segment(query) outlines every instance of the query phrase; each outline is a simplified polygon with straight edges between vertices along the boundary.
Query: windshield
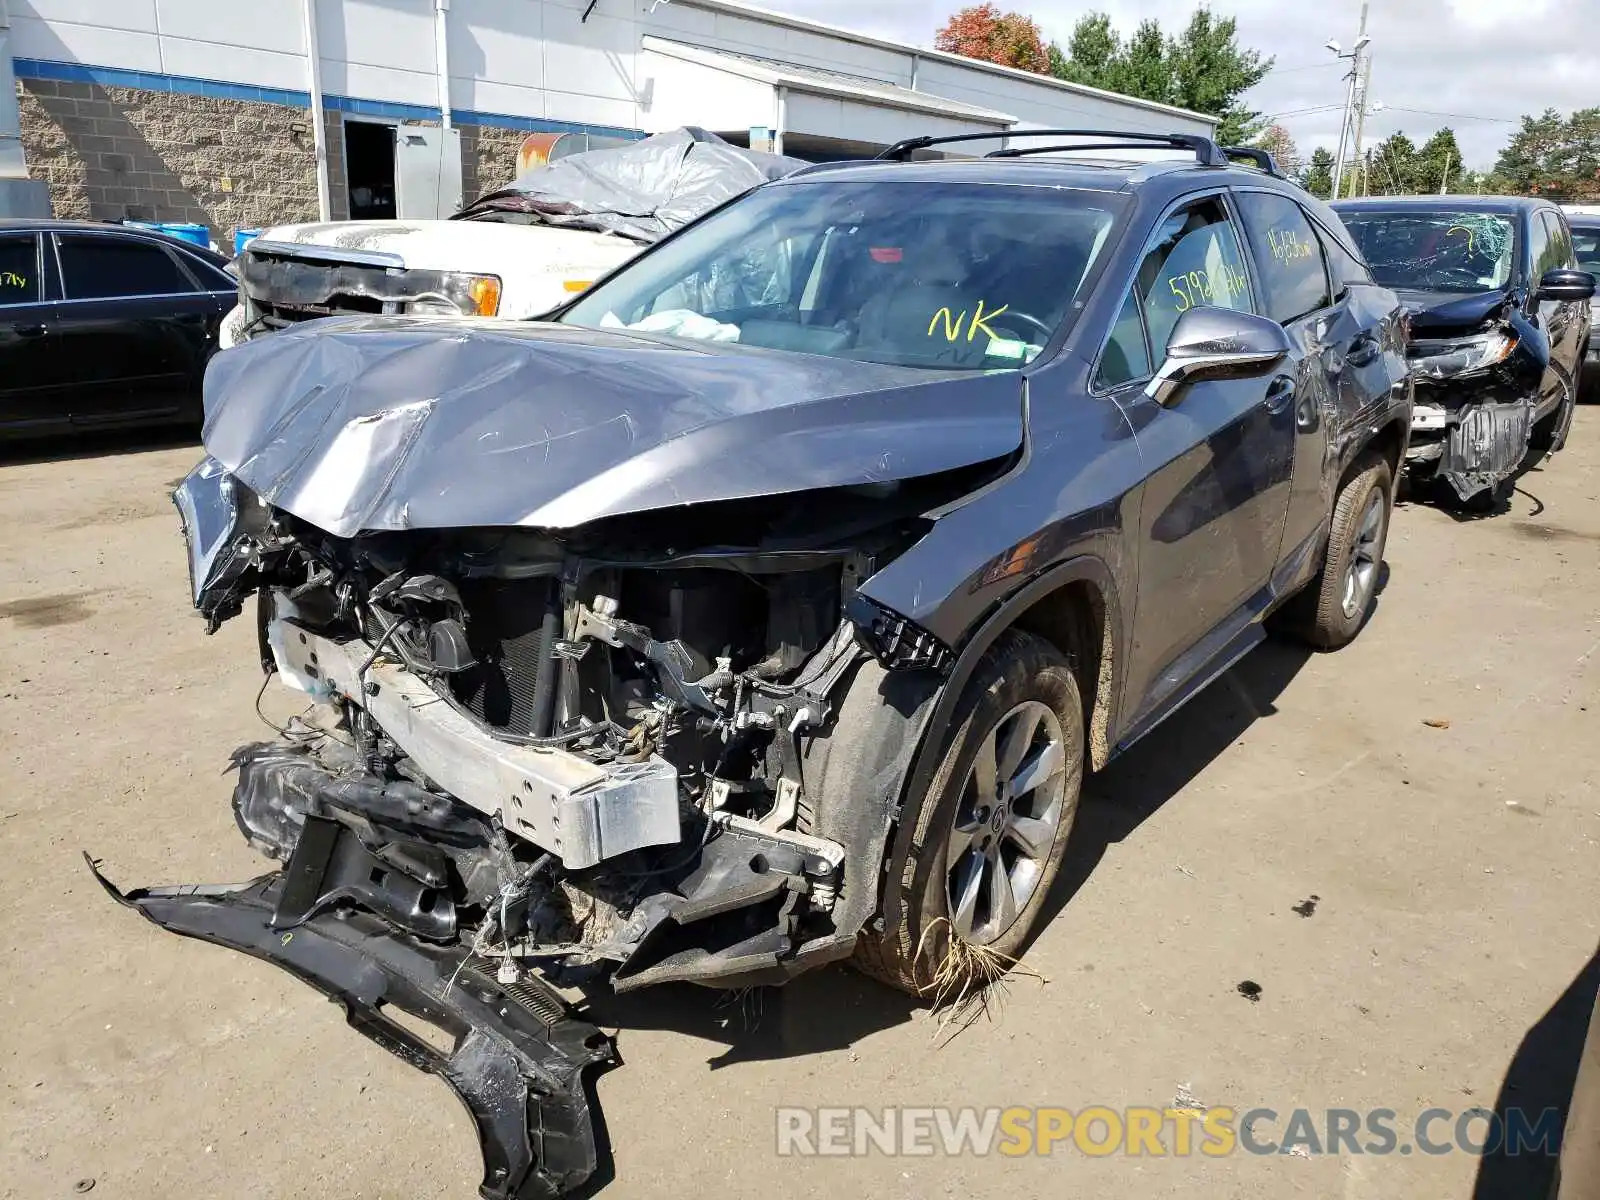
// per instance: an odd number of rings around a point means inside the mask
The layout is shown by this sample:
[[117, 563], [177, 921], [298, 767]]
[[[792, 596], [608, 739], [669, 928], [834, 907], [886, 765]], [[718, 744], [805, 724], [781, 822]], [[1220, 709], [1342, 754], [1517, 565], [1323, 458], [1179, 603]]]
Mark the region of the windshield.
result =
[[1496, 290], [1505, 287], [1512, 274], [1516, 239], [1512, 219], [1492, 212], [1341, 211], [1341, 218], [1371, 266], [1375, 280], [1384, 285], [1412, 289], [1461, 292]]
[[1039, 355], [1105, 250], [1123, 200], [1110, 194], [1051, 187], [903, 182], [835, 183], [818, 181], [763, 188], [694, 225], [584, 295], [559, 320], [585, 326], [614, 327], [905, 366], [973, 370], [1017, 368]]
[[1573, 226], [1572, 231], [1575, 255], [1579, 269], [1593, 273], [1600, 272], [1600, 224]]

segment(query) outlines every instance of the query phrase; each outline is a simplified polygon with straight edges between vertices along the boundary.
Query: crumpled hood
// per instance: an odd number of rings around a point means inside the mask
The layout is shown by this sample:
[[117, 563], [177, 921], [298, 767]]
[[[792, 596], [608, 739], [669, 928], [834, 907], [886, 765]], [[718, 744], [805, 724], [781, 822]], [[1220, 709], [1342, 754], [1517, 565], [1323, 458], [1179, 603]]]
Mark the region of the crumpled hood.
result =
[[1409, 315], [1413, 333], [1420, 336], [1445, 336], [1472, 333], [1509, 301], [1509, 291], [1504, 289], [1475, 293], [1453, 293], [1396, 288], [1396, 295]]
[[365, 531], [483, 526], [572, 527], [610, 515], [718, 500], [905, 479], [999, 458], [1016, 451], [1023, 439], [1020, 376], [1014, 372], [942, 372], [534, 322], [359, 317], [321, 321], [240, 346], [214, 357], [205, 380], [205, 447], [228, 471], [265, 500], [338, 537]]

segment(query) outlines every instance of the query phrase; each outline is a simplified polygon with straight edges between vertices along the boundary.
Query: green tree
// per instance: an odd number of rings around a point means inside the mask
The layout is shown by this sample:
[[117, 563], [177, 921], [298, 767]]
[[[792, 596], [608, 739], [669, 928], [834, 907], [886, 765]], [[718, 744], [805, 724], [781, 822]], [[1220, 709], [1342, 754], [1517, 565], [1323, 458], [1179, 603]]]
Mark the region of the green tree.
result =
[[1452, 129], [1446, 126], [1433, 134], [1416, 152], [1410, 184], [1414, 192], [1433, 194], [1443, 191], [1463, 191], [1464, 167], [1461, 152]]
[[1236, 19], [1215, 17], [1206, 7], [1197, 8], [1184, 32], [1168, 50], [1174, 78], [1173, 102], [1182, 107], [1220, 117], [1217, 137], [1226, 145], [1250, 140], [1264, 127], [1260, 113], [1245, 106], [1240, 97], [1262, 80], [1272, 68], [1274, 60], [1238, 45]]
[[1370, 194], [1385, 195], [1409, 194], [1417, 190], [1412, 183], [1417, 174], [1417, 150], [1410, 138], [1402, 132], [1396, 132], [1371, 151], [1368, 168], [1367, 190]]
[[1519, 128], [1499, 156], [1490, 184], [1497, 189], [1518, 194], [1536, 194], [1563, 201], [1600, 198], [1600, 107], [1576, 111], [1565, 119], [1554, 109], [1547, 109], [1537, 116], [1524, 116]]
[[1235, 19], [1218, 17], [1201, 7], [1178, 36], [1168, 35], [1156, 20], [1144, 20], [1126, 40], [1115, 28], [1107, 14], [1095, 12], [1079, 18], [1064, 49], [1054, 43], [1045, 51], [1050, 73], [1062, 79], [1144, 99], [1180, 106], [1218, 117], [1218, 139], [1228, 144], [1248, 142], [1263, 130], [1260, 114], [1245, 107], [1239, 98], [1267, 74], [1273, 61], [1239, 45]]
[[1324, 199], [1332, 199], [1333, 180], [1332, 175], [1335, 159], [1333, 153], [1320, 145], [1313, 152], [1311, 157], [1299, 177], [1300, 184], [1314, 195]]

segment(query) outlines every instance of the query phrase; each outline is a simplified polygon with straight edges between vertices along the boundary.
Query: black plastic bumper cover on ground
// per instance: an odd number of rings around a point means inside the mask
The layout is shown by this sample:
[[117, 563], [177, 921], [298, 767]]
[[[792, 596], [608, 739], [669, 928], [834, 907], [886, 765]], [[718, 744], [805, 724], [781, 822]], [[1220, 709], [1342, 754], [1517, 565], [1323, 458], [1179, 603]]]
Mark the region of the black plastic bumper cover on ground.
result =
[[[485, 1170], [479, 1193], [488, 1200], [523, 1200], [559, 1196], [582, 1184], [597, 1168], [597, 1150], [583, 1075], [586, 1067], [614, 1062], [612, 1044], [598, 1028], [575, 1017], [556, 993], [534, 977], [505, 986], [463, 947], [431, 944], [396, 932], [380, 918], [358, 910], [339, 909], [315, 915], [290, 929], [272, 928], [283, 877], [275, 873], [241, 886], [147, 888], [123, 893], [104, 877], [89, 858], [90, 869], [111, 896], [171, 932], [235, 949], [278, 965], [343, 1005], [351, 1026], [413, 1066], [444, 1078], [472, 1115], [479, 1135]], [[384, 1014], [386, 1008], [398, 1009], [443, 1031], [454, 1043], [447, 1053]]]

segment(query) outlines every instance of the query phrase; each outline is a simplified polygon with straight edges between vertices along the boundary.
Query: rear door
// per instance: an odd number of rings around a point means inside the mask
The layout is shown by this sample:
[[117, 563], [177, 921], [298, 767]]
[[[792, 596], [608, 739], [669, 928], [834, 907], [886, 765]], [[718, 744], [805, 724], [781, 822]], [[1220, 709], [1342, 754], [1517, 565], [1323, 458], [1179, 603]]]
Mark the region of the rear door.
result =
[[1395, 374], [1403, 378], [1404, 368], [1390, 352], [1394, 334], [1384, 324], [1393, 318], [1392, 295], [1372, 285], [1365, 267], [1342, 246], [1330, 231], [1321, 230], [1297, 201], [1279, 192], [1253, 189], [1238, 192], [1247, 239], [1261, 285], [1266, 314], [1282, 324], [1296, 348], [1293, 383], [1296, 438], [1291, 496], [1284, 540], [1284, 587], [1299, 581], [1321, 547], [1333, 499], [1339, 434], [1359, 421], [1364, 414], [1386, 407]]
[[1126, 682], [1135, 724], [1150, 716], [1247, 630], [1252, 598], [1265, 593], [1279, 555], [1294, 455], [1293, 367], [1264, 377], [1205, 381], [1188, 385], [1169, 408], [1149, 398], [1143, 389], [1182, 313], [1199, 306], [1256, 311], [1237, 221], [1221, 193], [1187, 201], [1163, 217], [1149, 242], [1097, 368], [1096, 388], [1107, 391], [1126, 411], [1148, 470], [1140, 510], [1140, 558], [1136, 626]]
[[0, 435], [42, 435], [70, 429], [70, 414], [65, 405], [64, 366], [56, 340], [56, 308], [49, 298], [39, 235], [34, 233], [0, 233]]
[[75, 387], [71, 414], [76, 425], [134, 424], [199, 416], [199, 373], [212, 347], [220, 308], [216, 293], [196, 280], [175, 251], [156, 239], [106, 231], [56, 233], [55, 240], [64, 294], [60, 307], [60, 344], [70, 366]]

